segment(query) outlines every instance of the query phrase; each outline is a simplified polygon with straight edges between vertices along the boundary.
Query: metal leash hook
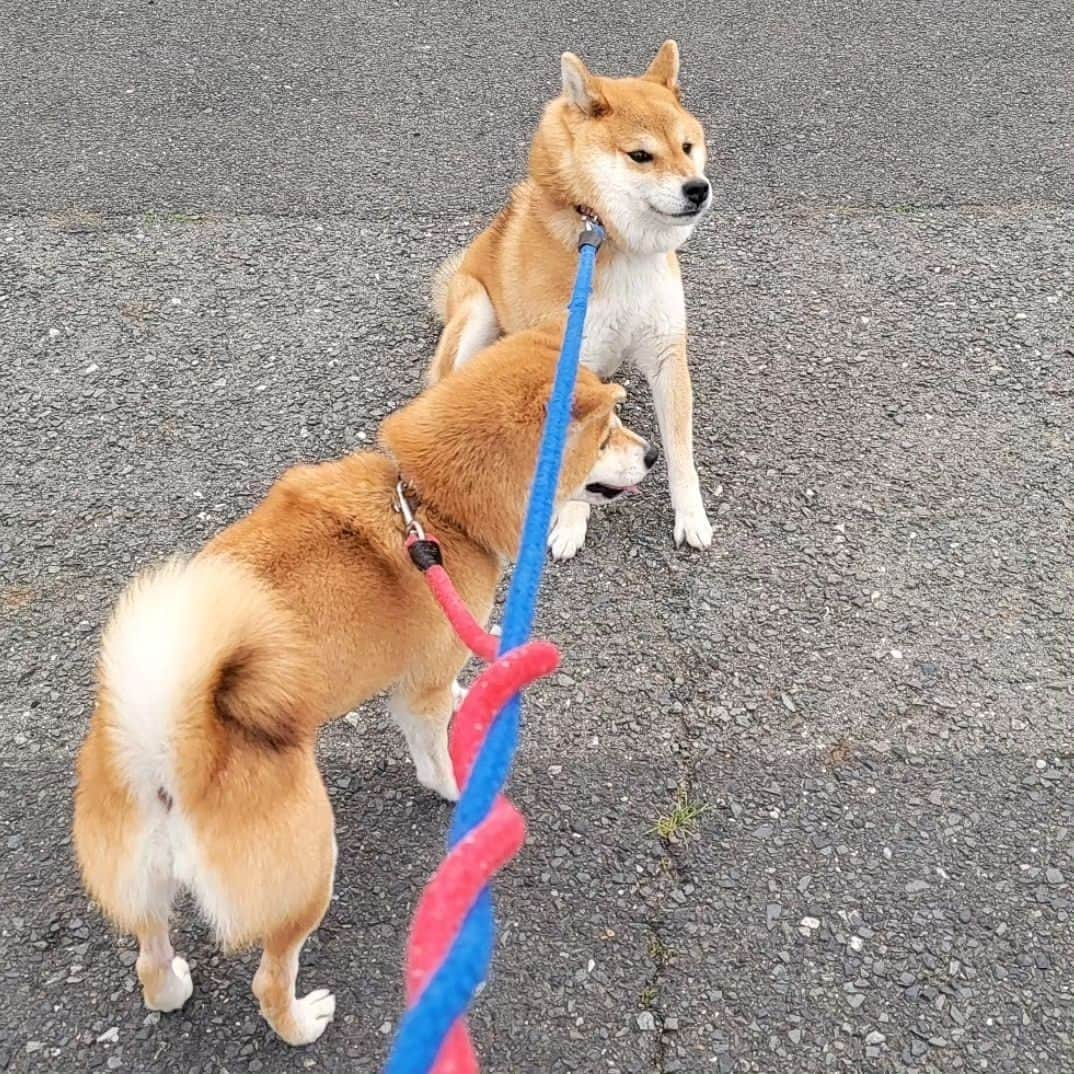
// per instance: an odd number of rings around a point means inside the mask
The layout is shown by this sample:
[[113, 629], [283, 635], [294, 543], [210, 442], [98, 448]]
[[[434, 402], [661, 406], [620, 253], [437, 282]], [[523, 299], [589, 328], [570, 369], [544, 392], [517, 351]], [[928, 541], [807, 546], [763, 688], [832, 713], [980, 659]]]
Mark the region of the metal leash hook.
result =
[[[461, 795], [450, 827], [447, 856], [425, 889], [415, 915], [407, 951], [406, 1006], [386, 1068], [386, 1074], [477, 1074], [478, 1063], [465, 1022], [466, 1010], [484, 984], [492, 958], [496, 928], [488, 882], [521, 848], [525, 835], [525, 820], [503, 793], [518, 744], [521, 718], [520, 690], [558, 666], [558, 651], [546, 642], [530, 641], [569, 423], [584, 326], [597, 252], [606, 234], [595, 214], [580, 211], [584, 226], [578, 240], [579, 264], [516, 564], [510, 585], [497, 658], [475, 681], [452, 723], [450, 752]], [[431, 560], [420, 568], [459, 635], [486, 659], [495, 653], [495, 639], [472, 620], [442, 567]], [[410, 542], [426, 539], [411, 509], [401, 480], [396, 490]]]
[[580, 205], [576, 208], [583, 221], [583, 229], [578, 238], [577, 247], [580, 252], [586, 246], [592, 246], [598, 250], [607, 234], [598, 215], [592, 210], [585, 206]]
[[415, 515], [406, 494], [405, 482], [401, 478], [396, 485], [396, 499], [395, 510], [403, 515], [406, 536], [412, 536], [421, 541], [426, 539], [425, 531]]

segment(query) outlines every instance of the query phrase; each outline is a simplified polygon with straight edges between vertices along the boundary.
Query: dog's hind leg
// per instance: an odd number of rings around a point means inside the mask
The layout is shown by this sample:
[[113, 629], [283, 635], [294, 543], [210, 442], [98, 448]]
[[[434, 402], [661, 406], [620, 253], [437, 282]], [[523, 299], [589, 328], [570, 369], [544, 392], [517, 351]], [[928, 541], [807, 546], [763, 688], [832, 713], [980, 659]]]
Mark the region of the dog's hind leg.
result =
[[135, 968], [142, 986], [145, 1005], [152, 1010], [173, 1011], [183, 1006], [193, 989], [188, 963], [176, 956], [169, 939], [169, 920], [177, 885], [168, 827], [168, 814], [173, 805], [165, 793], [139, 801], [116, 777], [110, 763], [111, 754], [99, 720], [95, 720], [79, 759], [79, 786], [76, 795], [74, 826], [75, 845], [84, 880], [95, 901], [124, 933], [136, 935], [141, 945]]
[[167, 921], [148, 924], [138, 930], [140, 949], [136, 965], [137, 973], [142, 986], [145, 1006], [150, 1010], [170, 1012], [181, 1008], [192, 993], [193, 985], [187, 961], [175, 955], [170, 940]]
[[449, 285], [447, 303], [448, 317], [427, 376], [428, 384], [435, 384], [497, 339], [502, 332], [490, 297], [478, 279], [466, 273], [456, 272]]
[[253, 982], [253, 991], [259, 1001], [262, 1014], [276, 1032], [286, 1043], [296, 1046], [312, 1043], [320, 1037], [335, 1014], [335, 996], [326, 989], [316, 989], [301, 999], [296, 998], [295, 991], [301, 947], [320, 921], [330, 897], [330, 882], [326, 888], [327, 897], [315, 906], [300, 920], [287, 923], [266, 937], [261, 961]]
[[[169, 1012], [182, 1008], [194, 989], [188, 963], [174, 953], [169, 934], [169, 920], [177, 886], [173, 871], [173, 854], [161, 817], [157, 817], [155, 826], [150, 827], [139, 857], [136, 882], [128, 887], [128, 898], [138, 903], [138, 922], [134, 929], [140, 946], [136, 969], [142, 987], [145, 1006], [150, 1010]], [[169, 807], [159, 802], [162, 812]]]
[[[290, 909], [264, 931], [262, 958], [251, 987], [259, 1002], [262, 1015], [285, 1042], [295, 1046], [311, 1043], [320, 1037], [334, 1016], [336, 1005], [335, 996], [328, 989], [316, 989], [299, 1000], [295, 994], [300, 952], [306, 939], [319, 925], [330, 903], [335, 865], [335, 844], [333, 838], [330, 850], [320, 856], [318, 864], [302, 878], [304, 887], [308, 881], [309, 897], [299, 910]], [[331, 809], [325, 796], [312, 813], [303, 815], [294, 837], [312, 845], [323, 845], [330, 834], [333, 822]]]

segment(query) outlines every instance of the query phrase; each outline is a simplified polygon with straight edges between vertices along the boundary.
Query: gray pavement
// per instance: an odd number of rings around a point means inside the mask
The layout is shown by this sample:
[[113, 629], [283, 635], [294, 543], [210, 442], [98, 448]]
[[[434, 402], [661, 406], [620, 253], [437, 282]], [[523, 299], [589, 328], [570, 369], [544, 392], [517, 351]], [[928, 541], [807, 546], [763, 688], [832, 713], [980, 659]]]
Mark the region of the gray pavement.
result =
[[[438, 856], [448, 811], [416, 787], [379, 704], [329, 728], [320, 750], [340, 829], [336, 900], [304, 957], [302, 985], [337, 991], [338, 1019], [313, 1048], [289, 1051], [264, 1028], [248, 989], [254, 956], [221, 956], [189, 912], [177, 930], [197, 987], [182, 1015], [147, 1018], [137, 999], [131, 946], [117, 944], [78, 888], [68, 842], [73, 757], [89, 714], [96, 631], [130, 572], [175, 548], [190, 550], [254, 503], [284, 466], [355, 449], [418, 384], [436, 335], [424, 305], [428, 273], [503, 201], [565, 46], [610, 72], [636, 69], [667, 34], [681, 41], [688, 100], [710, 129], [720, 207], [684, 257], [698, 408], [698, 458], [718, 537], [707, 556], [670, 549], [671, 514], [661, 479], [623, 509], [600, 514], [579, 560], [550, 569], [539, 628], [565, 647], [564, 670], [532, 693], [513, 793], [530, 820], [530, 842], [496, 887], [502, 942], [472, 1023], [487, 1072], [1067, 1072], [1073, 1067], [1074, 685], [1070, 670], [1071, 536], [1072, 44], [1068, 5], [782, 3], [475, 9], [446, 5], [59, 4], [3, 5], [0, 39], [0, 639], [0, 907], [0, 1067], [20, 1071], [375, 1071], [399, 1011], [401, 954], [413, 901]], [[700, 809], [691, 838], [662, 839], [654, 829], [685, 798]], [[632, 384], [631, 421], [653, 428], [643, 385]]]

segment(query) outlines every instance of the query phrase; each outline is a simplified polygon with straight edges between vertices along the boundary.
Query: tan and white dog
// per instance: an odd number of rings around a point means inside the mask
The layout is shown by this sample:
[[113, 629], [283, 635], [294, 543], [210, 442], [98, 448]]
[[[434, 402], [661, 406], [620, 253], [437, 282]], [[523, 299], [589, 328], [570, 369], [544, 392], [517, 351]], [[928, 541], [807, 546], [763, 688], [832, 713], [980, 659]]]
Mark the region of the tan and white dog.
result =
[[[446, 738], [458, 673], [468, 657], [406, 552], [395, 490], [401, 475], [412, 491], [418, 520], [440, 541], [445, 566], [475, 617], [487, 621], [505, 559], [516, 554], [559, 348], [556, 336], [535, 330], [507, 338], [385, 421], [379, 436], [382, 450], [288, 471], [253, 512], [224, 531], [190, 561], [175, 560], [138, 578], [122, 597], [102, 638], [97, 705], [79, 759], [74, 824], [75, 847], [86, 887], [107, 915], [141, 944], [136, 966], [146, 1006], [163, 1012], [181, 1008], [193, 991], [189, 966], [172, 949], [168, 925], [177, 889], [187, 888], [227, 948], [260, 943], [264, 952], [252, 986], [263, 1015], [285, 1042], [297, 1045], [317, 1040], [335, 1011], [335, 999], [325, 988], [295, 998], [299, 951], [329, 907], [336, 855], [332, 810], [314, 759], [317, 728], [383, 690], [405, 736], [421, 783], [449, 799], [458, 797]], [[616, 418], [623, 390], [581, 370], [559, 492], [562, 498], [604, 503], [641, 481], [652, 462], [652, 450]]]
[[[576, 244], [583, 207], [599, 216], [609, 236], [598, 257], [594, 290], [588, 311], [582, 362], [603, 377], [612, 377], [625, 359], [633, 362], [650, 383], [667, 461], [676, 542], [703, 549], [711, 543], [712, 529], [705, 511], [693, 455], [692, 388], [687, 362], [684, 298], [675, 251], [690, 235], [712, 200], [705, 173], [706, 153], [703, 127], [679, 102], [679, 51], [674, 41], [666, 41], [643, 77], [613, 79], [595, 76], [570, 52], [562, 56], [562, 95], [547, 105], [532, 144], [529, 177], [513, 190], [510, 203], [464, 252], [445, 262], [434, 281], [433, 302], [445, 325], [428, 379], [434, 383], [500, 336], [542, 323], [563, 321], [577, 265]], [[549, 544], [555, 558], [572, 557], [585, 541], [589, 507], [575, 501], [559, 511]]]

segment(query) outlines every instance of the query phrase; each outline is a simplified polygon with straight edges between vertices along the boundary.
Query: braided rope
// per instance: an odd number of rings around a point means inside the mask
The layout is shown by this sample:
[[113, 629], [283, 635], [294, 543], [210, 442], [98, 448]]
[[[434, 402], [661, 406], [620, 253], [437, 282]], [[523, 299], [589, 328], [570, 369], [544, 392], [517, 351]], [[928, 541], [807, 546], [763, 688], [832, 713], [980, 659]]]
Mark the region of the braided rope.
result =
[[[450, 748], [456, 779], [462, 790], [448, 836], [448, 854], [428, 884], [416, 910], [407, 955], [406, 1006], [384, 1074], [477, 1074], [478, 1064], [465, 1022], [465, 1012], [486, 978], [494, 946], [495, 925], [489, 881], [520, 849], [525, 837], [525, 820], [502, 793], [517, 749], [521, 715], [520, 691], [558, 666], [559, 653], [549, 642], [530, 642], [546, 555], [546, 546], [569, 424], [586, 311], [602, 229], [587, 222], [579, 242], [580, 260], [517, 560], [507, 600], [498, 657], [478, 677], [453, 720]], [[430, 587], [462, 639], [476, 653], [488, 660], [497, 644], [471, 617], [441, 566], [425, 571]]]

